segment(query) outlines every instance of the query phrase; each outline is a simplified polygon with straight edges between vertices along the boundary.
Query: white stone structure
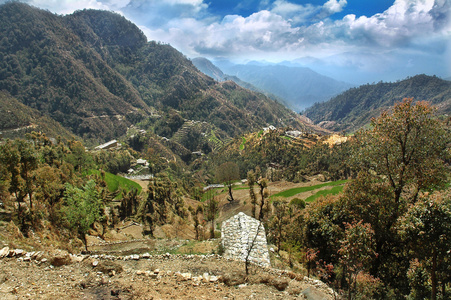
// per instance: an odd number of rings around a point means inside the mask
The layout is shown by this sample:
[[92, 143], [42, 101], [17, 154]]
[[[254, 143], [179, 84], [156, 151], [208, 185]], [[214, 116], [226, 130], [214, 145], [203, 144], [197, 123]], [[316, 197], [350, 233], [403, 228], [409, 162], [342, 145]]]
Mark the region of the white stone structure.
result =
[[248, 261], [264, 267], [270, 267], [270, 259], [267, 244], [264, 226], [261, 222], [241, 212], [222, 223], [221, 233], [222, 239], [222, 244], [224, 251], [224, 257], [239, 260], [246, 261], [246, 257], [248, 256]]

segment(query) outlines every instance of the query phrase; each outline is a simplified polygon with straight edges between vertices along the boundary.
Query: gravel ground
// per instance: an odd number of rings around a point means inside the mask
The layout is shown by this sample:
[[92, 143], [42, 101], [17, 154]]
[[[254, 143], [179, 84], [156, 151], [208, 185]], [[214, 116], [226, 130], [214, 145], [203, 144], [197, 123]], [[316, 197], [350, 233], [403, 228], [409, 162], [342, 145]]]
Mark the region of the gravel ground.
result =
[[292, 273], [285, 273], [275, 270], [256, 267], [251, 267], [251, 274], [246, 278], [244, 271], [244, 263], [224, 259], [217, 255], [157, 255], [138, 259], [114, 259], [96, 256], [89, 256], [80, 261], [81, 257], [61, 261], [62, 266], [55, 266], [50, 263], [59, 264], [55, 258], [59, 254], [47, 253], [28, 261], [15, 257], [0, 259], [0, 299], [333, 299], [326, 285]]

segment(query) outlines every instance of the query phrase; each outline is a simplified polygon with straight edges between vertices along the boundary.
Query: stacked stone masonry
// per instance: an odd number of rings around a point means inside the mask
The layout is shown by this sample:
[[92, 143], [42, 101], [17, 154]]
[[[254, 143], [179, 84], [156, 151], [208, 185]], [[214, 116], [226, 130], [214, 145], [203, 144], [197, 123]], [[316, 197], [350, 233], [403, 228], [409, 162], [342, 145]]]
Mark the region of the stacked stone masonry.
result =
[[270, 267], [270, 259], [267, 244], [265, 230], [263, 224], [259, 221], [241, 212], [238, 214], [223, 222], [221, 232], [222, 240], [222, 244], [224, 251], [224, 257], [239, 260], [246, 261], [246, 257], [249, 253], [248, 261], [264, 267]]

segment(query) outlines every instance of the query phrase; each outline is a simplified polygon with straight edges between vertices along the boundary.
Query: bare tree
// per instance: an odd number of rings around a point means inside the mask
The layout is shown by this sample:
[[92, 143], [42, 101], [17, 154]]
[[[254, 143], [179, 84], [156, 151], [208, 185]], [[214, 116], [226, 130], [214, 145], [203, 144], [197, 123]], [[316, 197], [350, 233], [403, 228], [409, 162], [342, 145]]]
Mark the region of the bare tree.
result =
[[228, 187], [229, 198], [228, 199], [229, 202], [233, 202], [234, 200], [232, 193], [232, 188], [234, 181], [238, 180], [240, 179], [239, 168], [237, 164], [233, 162], [226, 162], [219, 166], [216, 171], [216, 179], [223, 184]]
[[263, 223], [261, 222], [260, 221], [255, 234], [255, 235], [250, 243], [249, 244], [249, 239], [248, 237], [247, 249], [246, 249], [247, 251], [245, 259], [245, 267], [246, 277], [249, 273], [250, 255], [255, 245], [262, 226], [263, 226]]

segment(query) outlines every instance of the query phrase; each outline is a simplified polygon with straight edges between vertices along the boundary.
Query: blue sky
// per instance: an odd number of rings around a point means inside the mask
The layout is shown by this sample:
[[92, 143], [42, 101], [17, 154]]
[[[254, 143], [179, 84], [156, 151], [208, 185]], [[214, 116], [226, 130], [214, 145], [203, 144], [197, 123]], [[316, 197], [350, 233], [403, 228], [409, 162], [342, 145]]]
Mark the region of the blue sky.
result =
[[211, 59], [225, 59], [242, 63], [249, 61], [285, 62], [310, 67], [316, 71], [337, 79], [357, 84], [381, 81], [392, 81], [422, 73], [444, 77], [451, 77], [451, 0], [312, 0], [306, 1], [292, 0], [103, 0], [23, 0], [28, 3], [61, 14], [68, 14], [77, 9], [92, 8], [116, 11], [132, 21], [140, 27], [149, 39], [169, 43], [190, 58], [201, 56]]

